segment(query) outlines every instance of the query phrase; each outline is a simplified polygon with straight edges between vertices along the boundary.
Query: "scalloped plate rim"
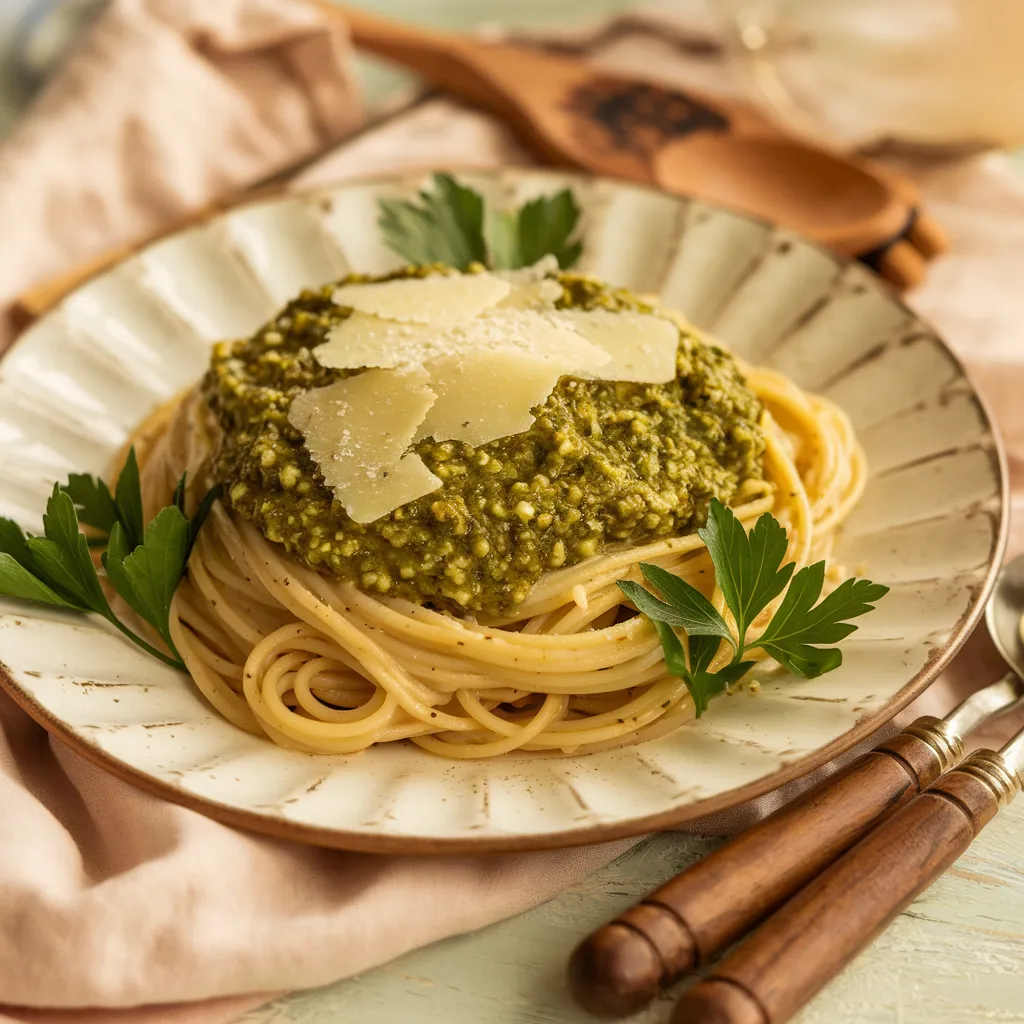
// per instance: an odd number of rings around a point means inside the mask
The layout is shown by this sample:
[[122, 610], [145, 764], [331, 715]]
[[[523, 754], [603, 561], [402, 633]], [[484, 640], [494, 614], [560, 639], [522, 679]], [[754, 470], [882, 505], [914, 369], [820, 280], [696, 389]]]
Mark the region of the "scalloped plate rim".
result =
[[[962, 361], [939, 333], [896, 294], [888, 290], [887, 298], [900, 310], [931, 329], [937, 343], [967, 383], [993, 444], [991, 452], [998, 480], [999, 504], [989, 513], [995, 523], [988, 560], [969, 603], [942, 644], [932, 651], [927, 663], [880, 707], [826, 744], [775, 770], [734, 788], [659, 813], [570, 829], [532, 833], [450, 837], [412, 833], [394, 834], [310, 825], [277, 814], [252, 811], [184, 790], [142, 770], [100, 747], [43, 705], [22, 685], [4, 662], [0, 660], [0, 685], [35, 722], [82, 756], [122, 780], [163, 799], [204, 814], [227, 825], [286, 840], [351, 851], [392, 854], [501, 853], [560, 848], [611, 841], [682, 825], [729, 809], [799, 779], [860, 744], [928, 688], [955, 655], [981, 619], [1005, 553], [1009, 530], [1009, 490], [1008, 467], [1003, 441], [985, 397], [976, 389]], [[293, 192], [283, 190], [226, 206], [160, 235], [89, 274], [34, 323], [59, 311], [65, 301], [96, 279], [169, 238], [207, 226], [239, 210], [294, 199], [314, 201], [328, 199], [340, 188], [416, 182], [429, 170], [408, 169], [396, 174], [373, 174]], [[671, 194], [653, 186], [564, 169], [512, 165], [485, 168], [468, 165], [446, 169], [486, 177], [555, 173], [562, 177], [665, 195]], [[690, 195], [673, 195], [684, 200], [775, 230], [781, 227], [762, 218]], [[780, 229], [826, 255], [839, 269], [858, 263], [796, 232]], [[5, 361], [30, 332], [22, 331], [0, 360], [0, 379], [5, 379]]]

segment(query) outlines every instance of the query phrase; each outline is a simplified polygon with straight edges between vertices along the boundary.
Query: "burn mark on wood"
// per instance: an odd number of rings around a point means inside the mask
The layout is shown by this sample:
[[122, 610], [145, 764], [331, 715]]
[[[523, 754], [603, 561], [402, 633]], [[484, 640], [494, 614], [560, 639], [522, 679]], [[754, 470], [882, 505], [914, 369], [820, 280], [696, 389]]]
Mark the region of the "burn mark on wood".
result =
[[668, 142], [701, 131], [726, 132], [730, 122], [722, 115], [684, 93], [640, 82], [601, 76], [589, 80], [572, 90], [565, 103], [565, 108], [579, 117], [581, 141], [589, 145], [630, 152], [647, 160]]

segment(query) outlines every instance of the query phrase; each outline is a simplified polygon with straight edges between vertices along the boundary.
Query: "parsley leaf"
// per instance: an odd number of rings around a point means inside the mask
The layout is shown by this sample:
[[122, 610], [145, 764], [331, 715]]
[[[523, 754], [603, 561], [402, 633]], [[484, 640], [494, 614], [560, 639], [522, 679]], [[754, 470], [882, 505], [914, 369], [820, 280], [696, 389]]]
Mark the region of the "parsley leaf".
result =
[[754, 665], [754, 661], [744, 661], [729, 665], [714, 673], [707, 671], [708, 666], [720, 647], [720, 642], [711, 637], [695, 635], [689, 638], [689, 662], [685, 658], [681, 642], [670, 625], [657, 619], [651, 619], [662, 643], [666, 664], [670, 673], [683, 679], [694, 702], [696, 718], [706, 711], [711, 698], [724, 692], [728, 686], [737, 681]]
[[690, 674], [690, 669], [682, 643], [670, 625], [659, 619], [651, 619], [662, 643], [667, 667], [672, 674], [685, 679]]
[[707, 664], [719, 645], [713, 642], [701, 644], [700, 640], [706, 640], [710, 638], [695, 638], [690, 642], [689, 661], [685, 655], [681, 641], [669, 624], [660, 619], [651, 619], [661, 641], [667, 667], [670, 673], [683, 679], [693, 700], [697, 717], [702, 714], [714, 693], [715, 685], [714, 676], [704, 671]]
[[717, 637], [726, 641], [735, 649], [736, 643], [726, 623], [714, 605], [697, 589], [679, 577], [658, 566], [641, 562], [640, 568], [646, 580], [659, 590], [670, 604], [660, 601], [638, 584], [627, 581], [620, 581], [619, 586], [641, 611], [670, 624], [684, 628], [690, 637], [701, 636]]
[[444, 263], [464, 272], [472, 262], [486, 263], [487, 256], [483, 230], [484, 216], [484, 198], [473, 189], [459, 185], [451, 175], [436, 172], [433, 177], [433, 192], [423, 189], [419, 194], [422, 206], [402, 200], [381, 199], [378, 225], [388, 247], [412, 264]]
[[788, 538], [785, 529], [770, 513], [763, 514], [748, 535], [741, 522], [716, 498], [712, 498], [705, 527], [697, 531], [706, 544], [716, 570], [716, 580], [735, 619], [739, 638], [744, 639], [750, 625], [761, 611], [784, 590], [796, 566], [793, 562], [779, 569], [788, 547]]
[[699, 668], [690, 679], [684, 678], [695, 704], [695, 717], [699, 717], [706, 711], [711, 698], [725, 693], [728, 687], [739, 681], [756, 664], [751, 659], [735, 663], [732, 663], [713, 673]]
[[105, 536], [109, 535], [111, 528], [118, 519], [118, 512], [112, 495], [105, 481], [85, 474], [70, 474], [68, 482], [60, 487], [71, 499], [75, 505], [79, 522], [97, 530]]
[[27, 544], [32, 565], [40, 578], [77, 607], [103, 613], [109, 610], [95, 568], [86, 539], [79, 531], [77, 515], [73, 500], [56, 483], [43, 516], [45, 537], [28, 537]]
[[[689, 669], [684, 673], [672, 672], [682, 677], [694, 701], [696, 717], [700, 717], [706, 709], [711, 698], [725, 692], [728, 686], [743, 676], [754, 665], [753, 661], [734, 662], [715, 672], [708, 671], [709, 665], [719, 650], [720, 642], [713, 637], [697, 635], [688, 638], [689, 656]], [[655, 626], [665, 647], [664, 627]], [[678, 643], [678, 639], [673, 633], [673, 637]]]
[[17, 523], [10, 519], [0, 517], [0, 552], [8, 554], [19, 564], [23, 567], [29, 567], [29, 554], [25, 534]]
[[[64, 485], [55, 485], [46, 507], [43, 536], [26, 536], [16, 522], [0, 517], [0, 595], [99, 614], [145, 651], [178, 669], [186, 669], [168, 631], [171, 603], [199, 530], [220, 492], [219, 486], [206, 494], [191, 521], [184, 513], [186, 477], [178, 483], [172, 501], [145, 526], [138, 466], [134, 449], [130, 450], [114, 494], [98, 479], [77, 473]], [[80, 523], [108, 533], [102, 560], [111, 587], [145, 621], [151, 625], [173, 654], [169, 655], [157, 649], [119, 620], [109, 605]]]
[[127, 533], [127, 538], [132, 548], [141, 543], [144, 535], [144, 519], [139, 472], [134, 445], [129, 451], [125, 464], [118, 476], [114, 497], [118, 520]]
[[103, 563], [111, 582], [129, 605], [156, 630], [167, 645], [174, 650], [169, 630], [169, 611], [176, 587], [185, 569], [190, 547], [190, 522], [175, 505], [163, 508], [146, 528], [143, 543], [130, 550], [119, 522], [111, 532], [111, 541], [104, 556]]
[[778, 610], [756, 643], [789, 670], [805, 678], [814, 678], [842, 665], [842, 652], [835, 648], [819, 649], [811, 644], [838, 644], [858, 628], [845, 620], [865, 614], [873, 609], [873, 605], [888, 592], [888, 587], [863, 579], [847, 579], [815, 606], [823, 585], [825, 562], [818, 562], [801, 570], [795, 576]]
[[0, 552], [0, 593], [6, 596], [62, 607], [75, 607], [68, 602], [34, 575], [7, 552]]
[[0, 594], [21, 599], [57, 606], [85, 609], [72, 599], [63, 596], [41, 578], [34, 565], [28, 539], [16, 522], [7, 518], [0, 518]]
[[488, 236], [492, 266], [499, 269], [514, 269], [531, 266], [549, 254], [554, 255], [563, 270], [574, 265], [582, 252], [582, 242], [568, 242], [578, 223], [581, 212], [571, 191], [566, 189], [551, 196], [539, 197], [528, 202], [516, 213], [497, 211], [490, 216]]
[[499, 211], [490, 212], [488, 223], [488, 234], [487, 238], [490, 256], [489, 264], [496, 269], [515, 269], [524, 265], [520, 260], [519, 221], [515, 212]]
[[116, 523], [111, 531], [107, 547], [101, 557], [103, 566], [109, 580], [115, 591], [137, 614], [146, 620], [145, 605], [135, 590], [132, 580], [123, 569], [123, 562], [132, 553], [126, 537], [126, 533], [120, 523]]
[[[835, 647], [814, 646], [840, 643], [858, 628], [847, 620], [866, 614], [888, 591], [888, 587], [863, 579], [848, 579], [818, 603], [824, 585], [825, 563], [820, 561], [793, 574], [795, 563], [780, 565], [789, 545], [785, 529], [768, 512], [759, 518], [749, 535], [731, 510], [713, 499], [706, 526], [697, 532], [707, 545], [716, 571], [716, 580], [738, 627], [734, 637], [714, 605], [690, 584], [659, 566], [639, 563], [645, 579], [658, 589], [664, 601], [633, 581], [619, 581], [620, 590], [652, 621], [661, 642], [668, 672], [683, 679], [693, 699], [697, 718], [705, 712], [711, 699], [742, 678], [755, 663], [742, 657], [749, 651], [759, 647], [790, 671], [805, 678], [815, 678], [842, 665], [842, 653]], [[748, 641], [746, 632], [758, 615], [788, 587], [787, 592], [760, 636]], [[724, 639], [733, 649], [732, 661], [715, 671], [708, 670]], [[674, 629], [683, 628], [688, 635], [688, 657]]]
[[486, 211], [483, 195], [471, 188], [461, 185], [449, 174], [434, 173], [432, 189], [425, 189], [419, 193], [419, 203], [392, 199], [380, 199], [378, 225], [389, 248], [411, 264], [445, 263], [463, 272], [474, 262], [498, 269], [515, 269], [533, 265], [548, 254], [554, 254], [561, 268], [573, 266], [582, 252], [582, 242], [571, 240], [580, 219], [580, 209], [570, 189], [565, 189], [551, 196], [538, 197], [527, 202], [518, 211]]

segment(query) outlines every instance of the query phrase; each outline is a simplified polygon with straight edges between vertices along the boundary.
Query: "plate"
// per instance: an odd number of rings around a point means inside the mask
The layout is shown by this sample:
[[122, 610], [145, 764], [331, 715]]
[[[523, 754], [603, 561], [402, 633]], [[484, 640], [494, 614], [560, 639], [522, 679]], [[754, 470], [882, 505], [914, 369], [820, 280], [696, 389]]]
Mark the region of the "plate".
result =
[[[99, 621], [20, 605], [0, 605], [0, 655], [9, 692], [31, 715], [84, 755], [136, 785], [234, 825], [328, 846], [371, 851], [413, 853], [547, 848], [638, 834], [730, 808], [810, 771], [864, 739], [926, 687], [951, 657], [979, 617], [1004, 547], [1008, 505], [1003, 455], [987, 412], [948, 346], [868, 271], [786, 231], [748, 217], [648, 188], [564, 173], [519, 169], [459, 175], [492, 200], [511, 204], [570, 184], [584, 210], [584, 270], [640, 292], [654, 292], [751, 361], [772, 366], [839, 403], [852, 418], [871, 465], [866, 493], [844, 529], [836, 556], [849, 567], [863, 566], [893, 590], [847, 644], [842, 668], [815, 681], [784, 677], [718, 701], [700, 722], [643, 745], [582, 756], [448, 763], [410, 745], [388, 744], [351, 757], [298, 754], [238, 730], [212, 711], [188, 679], [139, 652]], [[301, 288], [334, 279], [349, 269], [379, 274], [398, 264], [376, 231], [377, 198], [412, 195], [422, 180], [407, 177], [363, 182], [243, 207], [158, 242], [86, 284], [28, 330], [0, 365], [0, 512], [37, 531], [51, 483], [73, 470], [99, 472], [148, 410], [194, 381], [204, 370], [212, 340], [249, 334]]]

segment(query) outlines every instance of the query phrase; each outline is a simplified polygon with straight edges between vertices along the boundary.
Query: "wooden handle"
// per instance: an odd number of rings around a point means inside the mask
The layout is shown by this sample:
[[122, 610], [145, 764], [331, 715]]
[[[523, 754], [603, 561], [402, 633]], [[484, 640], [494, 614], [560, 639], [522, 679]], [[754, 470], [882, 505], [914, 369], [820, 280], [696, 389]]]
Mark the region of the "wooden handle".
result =
[[344, 20], [354, 44], [374, 50], [386, 48], [398, 48], [403, 51], [407, 49], [446, 48], [458, 42], [459, 36], [442, 32], [429, 27], [391, 18], [374, 13], [364, 7], [338, 3], [333, 0], [307, 0], [331, 18]]
[[308, 0], [328, 15], [344, 20], [355, 45], [408, 67], [439, 87], [471, 99], [477, 98], [478, 90], [485, 89], [477, 72], [466, 73], [465, 63], [481, 45], [467, 37], [381, 16], [360, 7], [338, 4], [330, 0]]
[[891, 245], [887, 249], [875, 262], [874, 270], [889, 281], [901, 292], [916, 286], [924, 277], [926, 272], [926, 258], [919, 250], [907, 241], [898, 241]]
[[925, 789], [962, 754], [962, 744], [935, 718], [923, 718], [674, 878], [637, 905], [591, 935], [575, 950], [569, 965], [570, 984], [577, 1000], [590, 1012], [604, 1016], [621, 1016], [638, 1010], [684, 974], [713, 957], [748, 931], [854, 844], [882, 816]]
[[1018, 783], [998, 754], [980, 750], [883, 823], [797, 895], [679, 1001], [671, 1024], [784, 1024], [924, 889], [958, 858], [998, 810], [1013, 797]]
[[[513, 49], [499, 44], [485, 44], [468, 36], [445, 32], [384, 17], [357, 7], [335, 3], [331, 0], [308, 0], [328, 14], [345, 20], [355, 45], [398, 63], [417, 73], [436, 87], [499, 116], [528, 136], [534, 148], [551, 158], [562, 156], [559, 148], [553, 150], [536, 139], [532, 121], [487, 71], [487, 67], [504, 56], [506, 61]], [[530, 65], [545, 59], [535, 55], [531, 61], [528, 50], [516, 58], [524, 75], [536, 74], [536, 68]]]
[[921, 253], [925, 259], [932, 259], [948, 250], [949, 246], [949, 240], [943, 228], [934, 219], [931, 215], [918, 210], [917, 215], [906, 237], [906, 241]]

